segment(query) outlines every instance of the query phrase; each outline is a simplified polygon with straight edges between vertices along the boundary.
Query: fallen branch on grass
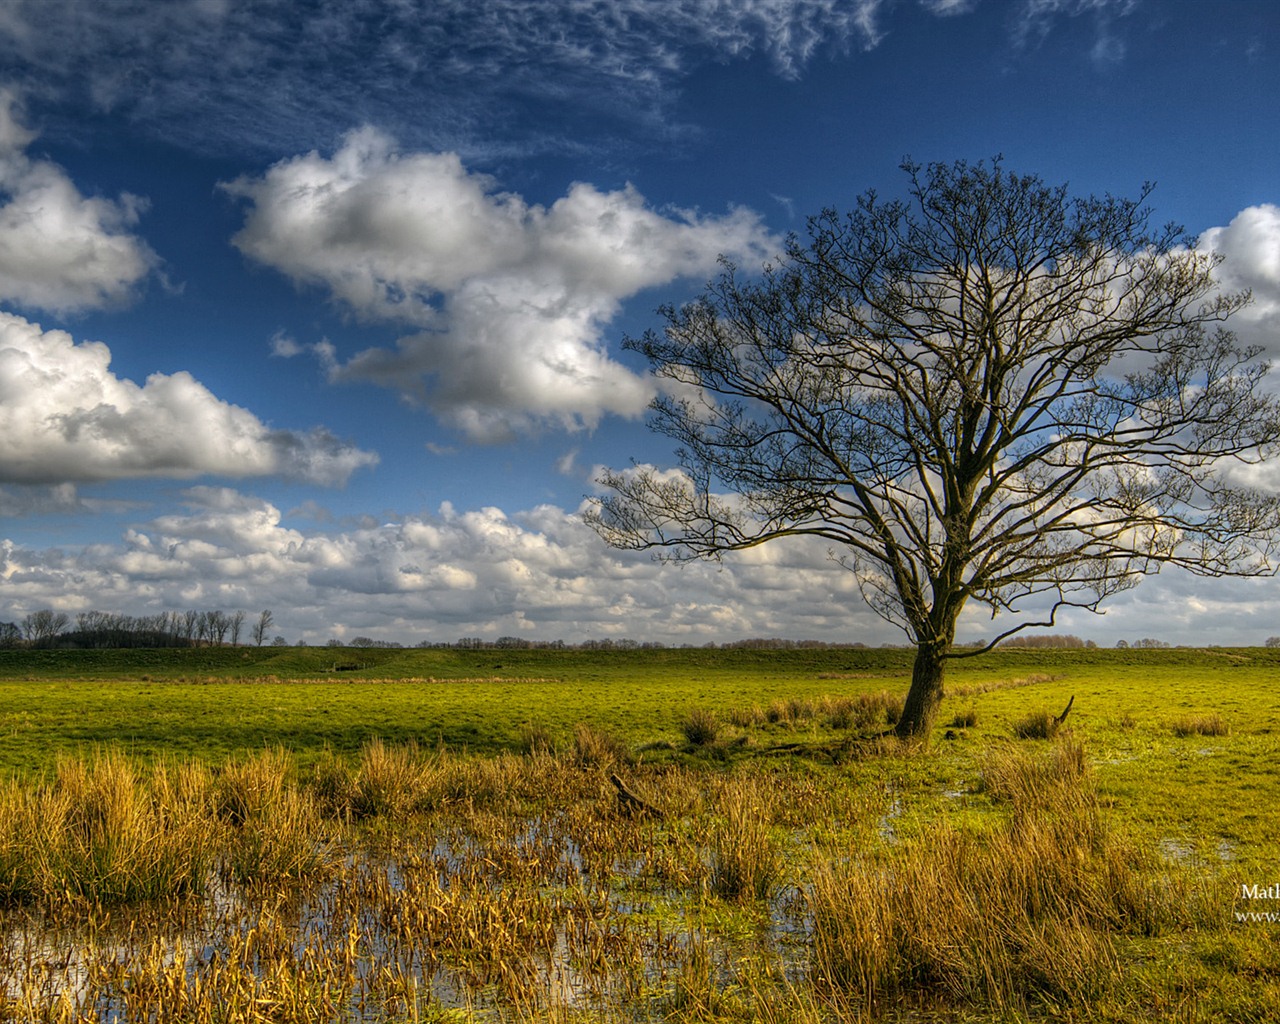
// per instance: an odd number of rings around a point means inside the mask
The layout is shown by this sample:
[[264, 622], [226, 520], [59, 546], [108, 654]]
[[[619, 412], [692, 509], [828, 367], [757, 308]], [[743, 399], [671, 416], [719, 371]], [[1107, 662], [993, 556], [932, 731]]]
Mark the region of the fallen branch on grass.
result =
[[616, 773], [610, 773], [610, 780], [616, 789], [619, 808], [623, 814], [629, 817], [648, 815], [660, 820], [666, 817], [661, 810], [644, 800], [629, 789]]

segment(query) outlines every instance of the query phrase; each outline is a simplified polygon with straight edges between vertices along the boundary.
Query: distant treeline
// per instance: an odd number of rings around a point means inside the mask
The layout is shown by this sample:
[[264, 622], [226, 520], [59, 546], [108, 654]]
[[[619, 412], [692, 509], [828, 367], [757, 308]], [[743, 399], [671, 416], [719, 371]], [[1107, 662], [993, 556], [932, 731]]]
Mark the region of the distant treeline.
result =
[[[831, 642], [816, 640], [795, 640], [780, 638], [751, 638], [721, 643], [711, 642], [700, 644], [670, 644], [660, 641], [643, 641], [627, 638], [588, 639], [574, 644], [561, 639], [543, 640], [506, 636], [491, 641], [476, 637], [465, 637], [451, 642], [425, 640], [413, 646], [420, 648], [471, 650], [580, 650], [603, 651], [659, 650], [673, 647], [730, 650], [756, 649], [767, 650], [867, 649], [868, 645], [861, 642]], [[384, 648], [399, 648], [405, 646], [396, 642], [371, 639], [367, 637], [357, 637], [350, 641], [331, 639], [327, 645], [337, 647], [342, 646]]]
[[284, 644], [283, 637], [268, 638], [268, 633], [273, 621], [272, 612], [263, 610], [246, 630], [247, 617], [245, 611], [198, 610], [164, 612], [149, 616], [134, 616], [98, 611], [77, 613], [73, 621], [66, 613], [45, 609], [29, 614], [19, 622], [0, 622], [0, 648], [26, 647], [35, 648], [146, 648], [239, 645], [244, 640], [259, 645], [265, 642]]
[[[77, 613], [73, 620], [67, 613], [45, 609], [29, 614], [19, 622], [0, 622], [0, 648], [26, 647], [76, 649], [196, 647], [250, 644], [255, 645], [290, 646], [283, 636], [270, 636], [274, 615], [267, 609], [250, 619], [244, 611], [201, 610], [171, 611], [148, 616], [134, 616], [97, 611]], [[466, 636], [453, 641], [423, 640], [412, 647], [465, 650], [557, 650], [624, 651], [665, 649], [675, 647], [732, 650], [785, 650], [868, 649], [867, 643], [756, 637], [721, 643], [677, 644], [627, 638], [588, 639], [575, 644], [561, 639], [544, 640], [505, 635], [494, 640]], [[1000, 647], [1045, 648], [1093, 648], [1095, 643], [1070, 634], [1016, 636], [1002, 642]], [[349, 640], [331, 639], [326, 646], [387, 649], [405, 648], [404, 643], [359, 636]], [[1169, 646], [1155, 639], [1133, 641], [1133, 648]], [[1272, 638], [1267, 645], [1280, 644], [1280, 638]], [[967, 646], [984, 647], [981, 641]], [[1121, 640], [1118, 647], [1132, 646]], [[903, 646], [883, 643], [883, 647]]]

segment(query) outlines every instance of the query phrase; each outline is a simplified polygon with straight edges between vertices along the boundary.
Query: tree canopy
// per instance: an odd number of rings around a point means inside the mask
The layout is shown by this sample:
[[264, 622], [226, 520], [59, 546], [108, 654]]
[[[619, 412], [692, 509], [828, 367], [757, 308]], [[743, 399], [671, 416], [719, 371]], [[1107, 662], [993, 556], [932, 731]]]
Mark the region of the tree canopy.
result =
[[679, 472], [641, 466], [606, 473], [589, 520], [611, 545], [655, 549], [674, 559], [713, 557], [783, 537], [806, 535], [826, 540], [876, 612], [905, 630], [918, 651], [900, 734], [926, 735], [941, 694], [945, 661], [976, 652], [953, 648], [959, 615], [973, 603], [1005, 618], [988, 647], [1029, 626], [1052, 626], [1063, 607], [1091, 609], [1167, 564], [1208, 576], [1268, 574], [1280, 517], [1276, 496], [1247, 487], [1238, 466], [1268, 457], [1280, 441], [1280, 411], [1262, 386], [1267, 364], [1223, 326], [1250, 296], [1223, 293], [1214, 282], [1217, 255], [1199, 250], [1177, 227], [1152, 228], [1148, 185], [1135, 198], [1071, 197], [1067, 188], [1009, 172], [998, 159], [990, 163], [906, 164], [907, 198], [887, 202], [867, 192], [847, 214], [828, 209], [810, 220], [807, 238], [792, 237], [778, 261], [748, 276], [729, 263], [696, 302], [659, 310], [666, 326], [625, 344], [646, 356], [663, 387], [652, 408], [651, 427], [678, 442]]

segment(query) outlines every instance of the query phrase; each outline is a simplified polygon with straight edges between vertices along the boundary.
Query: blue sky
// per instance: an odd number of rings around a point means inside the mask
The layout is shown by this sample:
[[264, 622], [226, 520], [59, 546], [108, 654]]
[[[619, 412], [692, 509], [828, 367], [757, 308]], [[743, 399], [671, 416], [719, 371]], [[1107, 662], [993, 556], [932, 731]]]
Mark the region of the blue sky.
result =
[[[0, 621], [46, 607], [138, 613], [180, 608], [271, 609], [288, 640], [366, 635], [405, 642], [514, 634], [572, 640], [608, 636], [698, 643], [764, 635], [877, 642], [901, 639], [862, 607], [853, 584], [819, 547], [776, 547], [682, 570], [609, 550], [575, 518], [599, 466], [674, 462], [668, 445], [643, 425], [651, 384], [621, 339], [655, 324], [655, 306], [694, 296], [722, 254], [756, 265], [822, 206], [848, 207], [864, 189], [901, 194], [899, 162], [991, 158], [1081, 193], [1133, 194], [1152, 179], [1157, 221], [1173, 220], [1225, 255], [1224, 285], [1253, 287], [1256, 303], [1236, 325], [1243, 338], [1274, 350], [1280, 313], [1280, 170], [1272, 111], [1280, 91], [1280, 14], [1271, 2], [1190, 0], [322, 0], [4, 1], [0, 4], [0, 571]], [[1280, 632], [1280, 581], [1198, 581], [1167, 574], [1117, 598], [1106, 617], [1071, 619], [1065, 627], [1105, 643], [1148, 636], [1208, 643], [1255, 643]], [[990, 626], [975, 615], [962, 633], [977, 638]]]

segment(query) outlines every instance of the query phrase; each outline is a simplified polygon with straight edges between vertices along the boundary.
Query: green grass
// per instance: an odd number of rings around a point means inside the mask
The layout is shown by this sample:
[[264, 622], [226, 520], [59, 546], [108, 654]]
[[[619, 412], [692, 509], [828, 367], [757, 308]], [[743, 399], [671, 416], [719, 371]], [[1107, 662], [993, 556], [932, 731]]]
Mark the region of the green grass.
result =
[[[0, 775], [30, 775], [50, 769], [58, 757], [114, 747], [146, 762], [171, 757], [219, 764], [245, 753], [283, 746], [306, 768], [330, 752], [354, 756], [371, 738], [487, 754], [527, 748], [531, 730], [560, 749], [572, 749], [578, 722], [619, 738], [645, 760], [674, 759], [719, 764], [797, 756], [821, 772], [835, 760], [853, 777], [884, 771], [877, 760], [862, 764], [846, 733], [819, 716], [770, 721], [770, 705], [886, 691], [900, 696], [909, 685], [910, 650], [727, 651], [696, 649], [618, 652], [218, 648], [156, 651], [0, 651]], [[1129, 826], [1152, 840], [1174, 842], [1213, 859], [1223, 853], [1258, 867], [1275, 863], [1280, 811], [1271, 796], [1280, 782], [1280, 706], [1273, 691], [1280, 651], [1264, 649], [1003, 651], [951, 664], [931, 756], [905, 759], [896, 786], [922, 794], [955, 793], [954, 808], [983, 802], [973, 791], [978, 753], [994, 742], [1014, 742], [1015, 726], [1035, 714], [1057, 714], [1075, 696], [1066, 728], [1085, 742], [1098, 767], [1102, 798]], [[713, 714], [720, 725], [715, 741], [691, 747], [683, 729], [694, 712]], [[1205, 735], [1179, 727], [1189, 719], [1220, 719], [1227, 735]], [[941, 737], [957, 714], [976, 720], [951, 741]]]
[[307, 760], [326, 747], [352, 753], [371, 737], [489, 753], [520, 747], [522, 727], [543, 726], [561, 743], [570, 744], [578, 721], [621, 734], [636, 743], [680, 737], [680, 724], [694, 705], [725, 709], [786, 695], [809, 696], [869, 684], [862, 677], [851, 683], [842, 677], [875, 673], [874, 688], [904, 686], [909, 659], [905, 652], [723, 652], [717, 651], [593, 652], [332, 650], [326, 649], [0, 652], [0, 737], [0, 771], [38, 771], [60, 752], [73, 753], [98, 744], [119, 743], [143, 759], [168, 754], [220, 762], [237, 752], [282, 744]]

